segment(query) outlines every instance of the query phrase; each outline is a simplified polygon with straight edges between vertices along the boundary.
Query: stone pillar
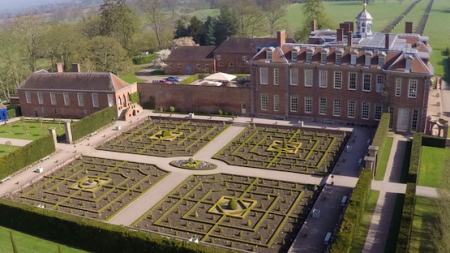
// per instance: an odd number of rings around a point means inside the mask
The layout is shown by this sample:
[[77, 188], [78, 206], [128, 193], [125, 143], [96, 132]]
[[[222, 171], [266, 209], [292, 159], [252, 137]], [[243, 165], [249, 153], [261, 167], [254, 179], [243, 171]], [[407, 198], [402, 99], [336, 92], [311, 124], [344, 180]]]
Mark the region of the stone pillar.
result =
[[73, 142], [71, 130], [71, 122], [69, 121], [65, 122], [64, 123], [65, 127], [66, 139], [67, 143], [72, 144]]
[[56, 147], [57, 143], [57, 140], [56, 129], [53, 127], [49, 128], [48, 129], [50, 134], [52, 135], [55, 147]]
[[448, 124], [445, 124], [443, 130], [443, 137], [446, 138], [447, 138], [448, 134]]
[[365, 164], [364, 168], [373, 170], [373, 175], [377, 174], [376, 173], [376, 161], [375, 157], [372, 157], [366, 156], [364, 160]]
[[377, 156], [377, 152], [379, 148], [380, 147], [375, 146], [371, 146], [373, 145], [369, 146], [368, 150], [370, 158], [371, 157], [375, 157]]

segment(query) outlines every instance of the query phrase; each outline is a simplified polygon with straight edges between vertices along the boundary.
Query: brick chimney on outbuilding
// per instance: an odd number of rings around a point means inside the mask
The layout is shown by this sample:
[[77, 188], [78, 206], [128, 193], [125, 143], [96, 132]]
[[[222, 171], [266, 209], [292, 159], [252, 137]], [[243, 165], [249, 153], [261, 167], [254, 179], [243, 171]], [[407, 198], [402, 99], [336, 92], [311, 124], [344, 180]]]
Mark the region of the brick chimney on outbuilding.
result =
[[63, 63], [56, 63], [56, 72], [58, 73], [62, 73], [63, 71]]
[[311, 31], [315, 31], [316, 29], [316, 21], [315, 20], [311, 20]]
[[338, 42], [342, 42], [343, 41], [344, 29], [340, 28], [338, 29], [337, 30], [337, 40]]
[[286, 44], [286, 35], [285, 30], [279, 30], [281, 31], [277, 31], [277, 45], [281, 47], [285, 42]]
[[72, 72], [77, 72], [77, 73], [81, 72], [80, 66], [81, 65], [77, 63], [73, 63], [72, 66]]
[[409, 34], [413, 33], [413, 22], [405, 22], [405, 33]]

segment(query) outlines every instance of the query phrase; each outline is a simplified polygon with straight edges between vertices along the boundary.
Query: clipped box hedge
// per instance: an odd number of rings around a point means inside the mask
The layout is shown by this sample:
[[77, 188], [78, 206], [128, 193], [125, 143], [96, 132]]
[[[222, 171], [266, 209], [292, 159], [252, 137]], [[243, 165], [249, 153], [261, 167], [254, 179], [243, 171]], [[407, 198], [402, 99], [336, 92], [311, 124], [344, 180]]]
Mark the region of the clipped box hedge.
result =
[[32, 142], [25, 146], [15, 150], [8, 154], [0, 158], [0, 179], [8, 176], [49, 155], [56, 151], [52, 135], [48, 134], [43, 137]]
[[446, 148], [446, 138], [434, 136], [424, 135], [422, 137], [422, 146], [436, 147], [439, 148]]
[[396, 253], [409, 253], [409, 242], [411, 238], [411, 234], [413, 226], [416, 198], [416, 183], [407, 183], [405, 198], [399, 232], [397, 240]]
[[370, 193], [371, 187], [371, 183], [373, 172], [371, 169], [363, 169], [360, 174], [358, 181], [354, 189], [347, 208], [345, 212], [341, 226], [336, 236], [330, 252], [333, 253], [347, 253], [350, 251], [352, 243], [356, 230], [358, 227], [364, 212], [365, 206]]
[[132, 58], [132, 61], [134, 65], [139, 65], [144, 64], [151, 63], [155, 60], [156, 56], [155, 54], [150, 54], [146, 55], [142, 55], [136, 56]]
[[121, 253], [125, 252], [154, 253], [158, 253], [162, 252], [167, 253], [229, 253], [236, 252], [227, 249], [208, 246], [201, 244], [190, 243], [185, 240], [176, 240], [150, 233], [138, 231], [133, 231], [122, 226], [113, 225], [104, 222], [80, 217], [52, 210], [44, 209], [24, 204], [6, 199], [0, 199], [0, 225], [45, 239], [87, 251], [101, 253]]
[[[377, 156], [380, 160], [382, 156], [385, 149], [385, 147], [387, 140], [389, 131], [390, 119], [390, 114], [388, 113], [383, 113], [383, 114], [380, 121], [371, 146], [375, 146], [379, 147]], [[378, 160], [377, 163], [377, 172], [378, 170], [378, 166], [380, 166], [380, 162]]]
[[74, 122], [71, 124], [72, 138], [74, 142], [101, 128], [113, 122], [117, 119], [117, 110], [116, 106], [111, 106], [94, 113], [84, 118], [79, 121]]

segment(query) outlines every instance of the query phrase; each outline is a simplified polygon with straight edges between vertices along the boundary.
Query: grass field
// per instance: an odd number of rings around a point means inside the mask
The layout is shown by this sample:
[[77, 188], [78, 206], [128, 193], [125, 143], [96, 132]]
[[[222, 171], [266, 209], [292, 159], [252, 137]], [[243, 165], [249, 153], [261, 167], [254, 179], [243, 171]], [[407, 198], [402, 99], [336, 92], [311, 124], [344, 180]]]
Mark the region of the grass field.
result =
[[404, 194], [396, 194], [396, 198], [393, 212], [390, 225], [384, 253], [394, 253], [396, 252], [396, 248], [397, 240], [400, 228], [401, 220], [402, 215], [405, 196]]
[[381, 158], [379, 168], [378, 166], [377, 172], [375, 178], [375, 180], [383, 180], [384, 178], [385, 173], [387, 165], [389, 158], [392, 145], [393, 141], [393, 137], [388, 137], [386, 141], [383, 153]]
[[363, 249], [365, 241], [366, 238], [368, 233], [373, 212], [374, 212], [379, 195], [379, 191], [371, 190], [369, 198], [366, 204], [363, 216], [358, 228], [357, 228], [350, 252], [351, 253], [361, 253]]
[[448, 61], [443, 60], [447, 58], [444, 54], [446, 47], [450, 47], [450, 26], [445, 23], [445, 22], [450, 20], [450, 1], [444, 0], [435, 0], [432, 7], [424, 32], [424, 36], [429, 36], [429, 42], [433, 49], [433, 52], [430, 59], [431, 63], [434, 65], [435, 75], [443, 75], [446, 81], [450, 83], [450, 69]]
[[431, 147], [423, 146], [422, 149], [421, 165], [419, 174], [418, 183], [419, 185], [433, 187], [438, 187], [439, 185], [441, 176], [445, 168], [445, 159], [450, 158], [450, 149], [447, 149]]
[[423, 253], [436, 252], [432, 239], [433, 231], [435, 231], [434, 226], [437, 216], [436, 207], [437, 203], [434, 199], [425, 197], [417, 196], [416, 201], [415, 211], [412, 231], [410, 245], [410, 249], [409, 253]]
[[28, 133], [27, 135], [22, 126], [25, 124], [20, 121], [16, 121], [16, 122], [5, 125], [0, 125], [0, 137], [7, 138], [17, 139], [34, 140], [38, 139], [43, 136], [49, 134], [48, 128], [55, 127], [57, 135], [61, 135], [65, 132], [63, 123], [60, 127], [57, 123], [42, 123], [43, 130], [40, 123], [30, 122], [24, 122], [28, 127]]
[[[404, 33], [405, 29], [405, 22], [413, 22], [413, 31], [414, 33], [415, 29], [419, 23], [423, 14], [425, 13], [425, 10], [430, 0], [423, 0], [419, 2], [418, 2], [413, 9], [409, 12], [407, 16], [403, 18], [403, 20], [390, 32], [393, 33]], [[409, 2], [405, 2], [405, 3], [410, 4], [411, 2], [407, 1]]]
[[9, 146], [9, 147], [5, 145], [1, 144], [0, 145], [0, 157], [7, 155], [11, 150], [11, 152], [19, 148], [20, 147], [14, 146]]
[[[5, 253], [12, 253], [13, 251], [10, 238], [10, 231], [13, 231], [13, 237], [19, 253], [58, 253], [58, 244], [51, 241], [49, 241], [35, 237], [22, 233], [2, 227], [0, 227], [0, 252]], [[87, 252], [80, 250], [76, 249], [61, 245], [61, 249], [63, 253], [80, 253]]]

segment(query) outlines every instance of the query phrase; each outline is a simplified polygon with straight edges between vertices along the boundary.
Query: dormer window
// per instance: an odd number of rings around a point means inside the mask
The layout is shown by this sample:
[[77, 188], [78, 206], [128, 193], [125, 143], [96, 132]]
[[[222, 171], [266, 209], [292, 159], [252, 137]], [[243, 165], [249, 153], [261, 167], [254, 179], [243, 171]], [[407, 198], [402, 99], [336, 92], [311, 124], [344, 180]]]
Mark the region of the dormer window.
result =
[[328, 51], [327, 49], [323, 49], [321, 52], [321, 64], [325, 64], [327, 63], [327, 59]]
[[357, 65], [356, 64], [356, 61], [358, 52], [357, 51], [353, 51], [351, 54], [351, 60], [350, 64], [353, 66]]
[[337, 65], [341, 65], [342, 59], [342, 52], [340, 51], [336, 51], [335, 56], [335, 64]]
[[272, 47], [270, 47], [270, 48], [266, 50], [266, 60], [267, 62], [271, 62], [272, 60], [274, 48]]
[[406, 58], [406, 62], [405, 71], [410, 72], [411, 72], [412, 67], [412, 63], [413, 57], [412, 55], [407, 55]]
[[307, 63], [311, 63], [312, 61], [312, 57], [313, 51], [312, 49], [308, 49], [306, 53], [306, 59]]
[[378, 55], [378, 68], [382, 68], [384, 67], [386, 54], [385, 52], [379, 52]]
[[371, 61], [373, 53], [371, 51], [367, 51], [365, 54], [365, 67], [370, 67], [371, 65]]
[[293, 62], [297, 62], [298, 57], [298, 53], [300, 50], [300, 48], [298, 47], [294, 47], [292, 51], [291, 60]]

